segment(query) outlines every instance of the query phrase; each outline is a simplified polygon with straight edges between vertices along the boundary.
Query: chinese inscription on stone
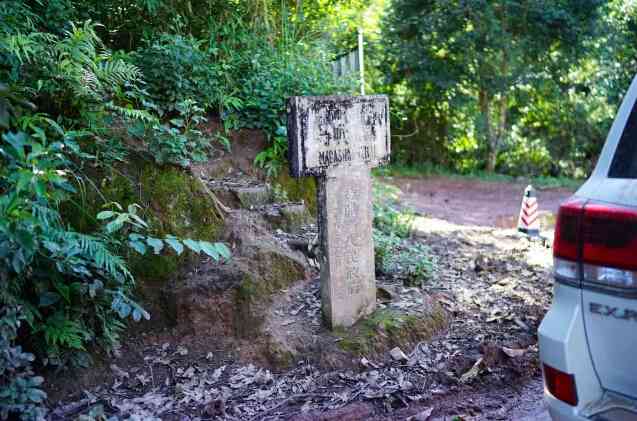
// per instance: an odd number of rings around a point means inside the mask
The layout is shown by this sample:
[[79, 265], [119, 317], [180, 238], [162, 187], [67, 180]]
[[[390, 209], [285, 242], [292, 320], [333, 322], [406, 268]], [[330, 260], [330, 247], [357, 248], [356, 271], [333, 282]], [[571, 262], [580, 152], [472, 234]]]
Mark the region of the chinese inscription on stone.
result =
[[323, 313], [330, 326], [351, 326], [361, 317], [370, 313], [375, 309], [376, 297], [373, 238], [372, 233], [372, 192], [370, 169], [387, 161], [390, 154], [389, 120], [388, 99], [384, 96], [360, 96], [355, 97], [333, 96], [329, 97], [292, 97], [288, 104], [288, 124], [290, 173], [295, 177], [318, 176], [318, 198], [319, 226], [322, 250], [321, 265], [321, 284]]

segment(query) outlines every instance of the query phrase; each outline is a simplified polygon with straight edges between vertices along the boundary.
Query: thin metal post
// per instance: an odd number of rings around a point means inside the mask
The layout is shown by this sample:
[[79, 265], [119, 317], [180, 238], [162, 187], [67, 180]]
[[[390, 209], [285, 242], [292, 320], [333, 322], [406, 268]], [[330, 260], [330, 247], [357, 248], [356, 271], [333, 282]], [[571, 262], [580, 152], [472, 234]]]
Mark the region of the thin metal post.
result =
[[361, 95], [365, 95], [365, 84], [364, 73], [363, 38], [363, 33], [362, 28], [358, 28], [358, 52], [360, 79], [360, 89]]

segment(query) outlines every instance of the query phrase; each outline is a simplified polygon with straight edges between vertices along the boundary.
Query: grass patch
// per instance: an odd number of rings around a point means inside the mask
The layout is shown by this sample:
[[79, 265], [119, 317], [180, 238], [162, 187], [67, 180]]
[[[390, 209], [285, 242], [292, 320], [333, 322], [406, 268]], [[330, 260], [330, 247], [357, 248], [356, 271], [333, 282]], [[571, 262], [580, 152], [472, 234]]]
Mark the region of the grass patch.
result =
[[490, 173], [483, 171], [477, 171], [465, 174], [461, 174], [454, 172], [448, 168], [427, 163], [407, 166], [398, 164], [392, 164], [387, 166], [374, 169], [372, 173], [376, 176], [418, 177], [444, 176], [453, 179], [463, 179], [478, 180], [488, 182], [523, 183], [528, 183], [539, 189], [565, 188], [573, 191], [578, 189], [582, 185], [585, 180], [565, 177], [550, 177], [546, 176], [526, 177], [516, 177], [504, 174]]

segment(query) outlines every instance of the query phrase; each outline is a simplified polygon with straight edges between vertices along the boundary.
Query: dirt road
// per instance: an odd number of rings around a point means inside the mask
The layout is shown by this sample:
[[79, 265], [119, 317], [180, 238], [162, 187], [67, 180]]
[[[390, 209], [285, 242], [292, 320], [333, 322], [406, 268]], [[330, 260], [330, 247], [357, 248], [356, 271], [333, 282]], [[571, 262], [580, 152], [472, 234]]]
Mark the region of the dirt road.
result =
[[[494, 257], [490, 249], [515, 249], [520, 247], [513, 230], [516, 226], [522, 193], [527, 185], [438, 177], [424, 179], [412, 178], [393, 178], [386, 180], [402, 190], [401, 201], [427, 217], [418, 221], [424, 225], [418, 228], [429, 237], [437, 234], [444, 235], [445, 239], [456, 236], [467, 238], [487, 238], [486, 242], [474, 243], [471, 248], [480, 256], [484, 254]], [[506, 404], [495, 413], [481, 412], [508, 391], [515, 390], [504, 419], [531, 421], [535, 420], [546, 421], [551, 420], [542, 399], [543, 388], [539, 367], [537, 372], [526, 379], [484, 389], [478, 387], [462, 396], [458, 401], [466, 400], [479, 402], [480, 414], [476, 414], [475, 419], [499, 419]], [[549, 303], [551, 281], [548, 272], [551, 262], [550, 250], [531, 249], [526, 254], [511, 256], [518, 263], [526, 262], [530, 267], [541, 268], [543, 279], [537, 279], [540, 285], [544, 284], [542, 291], [543, 302], [539, 304], [530, 330], [534, 333]], [[571, 195], [572, 191], [564, 189], [537, 190], [544, 233], [550, 237], [559, 204]], [[526, 273], [512, 271], [507, 268], [509, 278], [502, 281], [497, 281], [485, 290], [476, 285], [469, 295], [480, 296], [492, 289], [494, 285], [505, 284], [514, 291], [525, 282]], [[433, 247], [440, 259], [445, 254], [451, 264], [448, 268], [438, 268], [444, 272], [461, 271], [458, 261], [441, 249]], [[442, 287], [450, 290], [455, 301], [460, 297], [458, 293], [463, 287], [462, 276]], [[533, 350], [532, 364], [537, 364], [537, 349], [535, 344]], [[479, 258], [473, 262], [474, 267], [480, 263]], [[491, 306], [489, 312], [499, 311]], [[509, 280], [513, 282], [516, 286], [511, 287]], [[471, 318], [475, 311], [465, 317]], [[484, 324], [479, 330], [483, 334]], [[463, 308], [470, 307], [470, 301]], [[442, 275], [442, 280], [448, 276]], [[518, 290], [514, 295], [520, 295]]]
[[[444, 177], [419, 178], [397, 177], [382, 179], [396, 186], [403, 191], [402, 200], [420, 213], [429, 216], [462, 225], [485, 226], [503, 228], [512, 228], [516, 226], [522, 197], [526, 184], [516, 183], [490, 182], [468, 179], [452, 179]], [[561, 189], [537, 190], [540, 214], [545, 223], [552, 223], [551, 215], [556, 213], [560, 203], [571, 195], [573, 191]]]

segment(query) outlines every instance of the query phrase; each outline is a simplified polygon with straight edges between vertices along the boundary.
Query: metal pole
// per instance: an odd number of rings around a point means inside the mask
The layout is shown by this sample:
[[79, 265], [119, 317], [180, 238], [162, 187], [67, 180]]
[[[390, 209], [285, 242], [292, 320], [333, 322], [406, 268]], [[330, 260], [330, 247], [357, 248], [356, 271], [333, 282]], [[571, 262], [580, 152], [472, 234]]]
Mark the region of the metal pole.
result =
[[362, 28], [358, 28], [358, 57], [359, 61], [360, 81], [360, 91], [361, 95], [365, 95], [365, 90], [364, 69], [363, 46], [363, 33]]

